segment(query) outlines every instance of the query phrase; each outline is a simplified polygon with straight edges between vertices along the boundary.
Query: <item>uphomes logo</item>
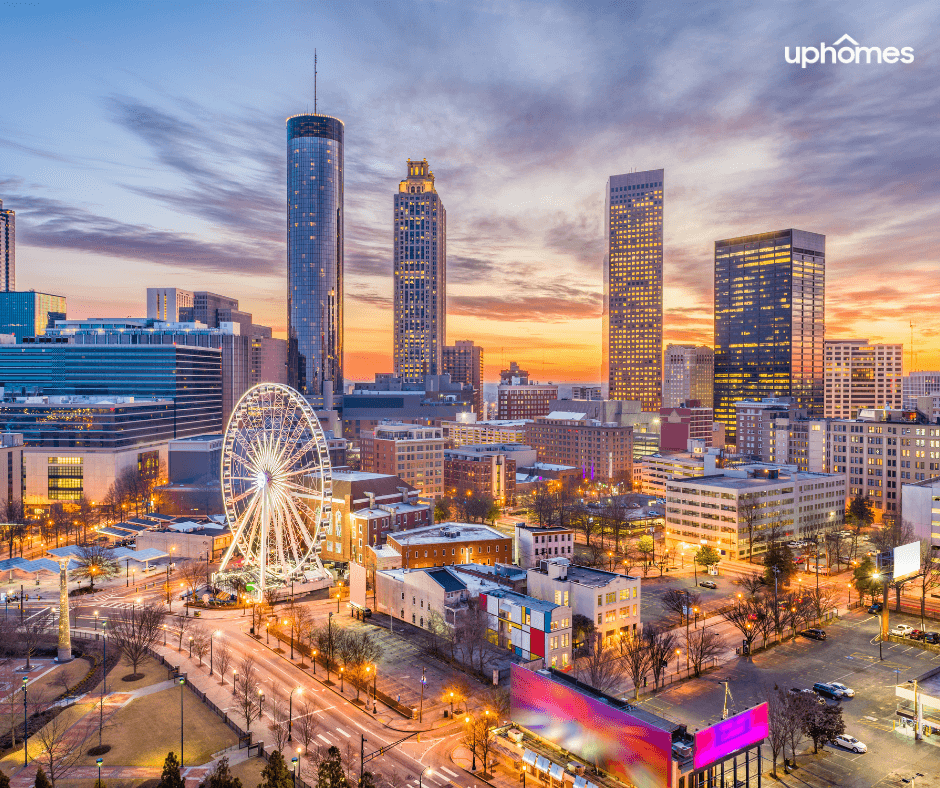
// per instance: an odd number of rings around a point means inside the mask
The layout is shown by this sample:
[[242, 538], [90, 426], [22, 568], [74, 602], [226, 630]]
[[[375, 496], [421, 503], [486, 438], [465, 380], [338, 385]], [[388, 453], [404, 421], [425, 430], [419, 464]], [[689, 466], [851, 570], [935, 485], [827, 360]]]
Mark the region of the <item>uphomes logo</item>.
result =
[[831, 46], [822, 41], [818, 47], [794, 47], [792, 55], [790, 46], [785, 48], [785, 61], [789, 64], [800, 64], [803, 69], [812, 64], [880, 64], [911, 63], [914, 59], [914, 50], [910, 47], [887, 47], [883, 48], [863, 46], [846, 34]]

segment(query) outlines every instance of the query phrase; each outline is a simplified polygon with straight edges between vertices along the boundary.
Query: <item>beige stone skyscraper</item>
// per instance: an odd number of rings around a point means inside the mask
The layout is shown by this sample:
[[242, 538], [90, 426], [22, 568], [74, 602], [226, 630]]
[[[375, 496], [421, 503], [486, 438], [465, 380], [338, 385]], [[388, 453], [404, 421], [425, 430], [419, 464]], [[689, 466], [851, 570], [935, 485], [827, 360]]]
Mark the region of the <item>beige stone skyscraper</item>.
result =
[[854, 419], [860, 408], [877, 408], [900, 409], [902, 405], [902, 368], [903, 346], [899, 344], [869, 344], [867, 339], [852, 340], [826, 340], [824, 346], [824, 416], [828, 418]]
[[401, 182], [394, 200], [394, 371], [407, 383], [423, 383], [425, 375], [437, 375], [443, 373], [442, 354], [446, 339], [446, 212], [434, 185], [434, 177], [426, 159], [420, 161], [408, 160], [408, 177]]
[[607, 184], [605, 209], [607, 245], [604, 264], [603, 365], [602, 379], [607, 379], [609, 399], [641, 401], [643, 411], [658, 411], [662, 400], [663, 277], [663, 169], [611, 176]]

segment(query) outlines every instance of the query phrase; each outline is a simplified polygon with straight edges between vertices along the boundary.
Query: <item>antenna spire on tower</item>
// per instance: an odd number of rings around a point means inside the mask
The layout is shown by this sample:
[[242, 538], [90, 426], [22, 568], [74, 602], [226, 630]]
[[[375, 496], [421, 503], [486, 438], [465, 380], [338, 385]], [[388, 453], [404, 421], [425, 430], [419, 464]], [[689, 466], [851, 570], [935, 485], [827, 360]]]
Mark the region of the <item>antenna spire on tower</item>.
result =
[[314, 114], [317, 114], [317, 51], [315, 47], [315, 71], [314, 78], [315, 76], [314, 89]]

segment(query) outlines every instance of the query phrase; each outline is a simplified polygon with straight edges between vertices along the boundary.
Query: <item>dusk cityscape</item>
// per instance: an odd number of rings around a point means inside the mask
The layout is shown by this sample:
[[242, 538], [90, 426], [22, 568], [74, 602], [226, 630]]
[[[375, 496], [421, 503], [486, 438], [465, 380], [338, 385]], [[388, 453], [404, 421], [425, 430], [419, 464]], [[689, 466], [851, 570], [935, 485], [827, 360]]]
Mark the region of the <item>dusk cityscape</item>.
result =
[[74, 3], [3, 3], [4, 111], [0, 117], [0, 468], [0, 788], [544, 788], [940, 787], [940, 316], [937, 311], [937, 177], [940, 9], [934, 3], [680, 3], [403, 0], [391, 2]]

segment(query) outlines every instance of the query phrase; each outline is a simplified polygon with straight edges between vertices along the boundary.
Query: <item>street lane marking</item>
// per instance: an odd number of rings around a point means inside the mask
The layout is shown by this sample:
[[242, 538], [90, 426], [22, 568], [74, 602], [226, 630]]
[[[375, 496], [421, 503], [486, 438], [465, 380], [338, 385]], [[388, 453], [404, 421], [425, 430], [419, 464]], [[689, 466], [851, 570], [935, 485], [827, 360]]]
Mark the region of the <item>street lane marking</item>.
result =
[[342, 729], [338, 727], [335, 729], [342, 735], [347, 738], [350, 738], [351, 736], [349, 733]]
[[441, 770], [448, 774], [452, 777], [456, 778], [460, 776], [459, 775], [445, 766], [441, 766]]
[[331, 744], [331, 742], [327, 737], [322, 734], [317, 734], [318, 738], [320, 738], [323, 742], [327, 744]]

